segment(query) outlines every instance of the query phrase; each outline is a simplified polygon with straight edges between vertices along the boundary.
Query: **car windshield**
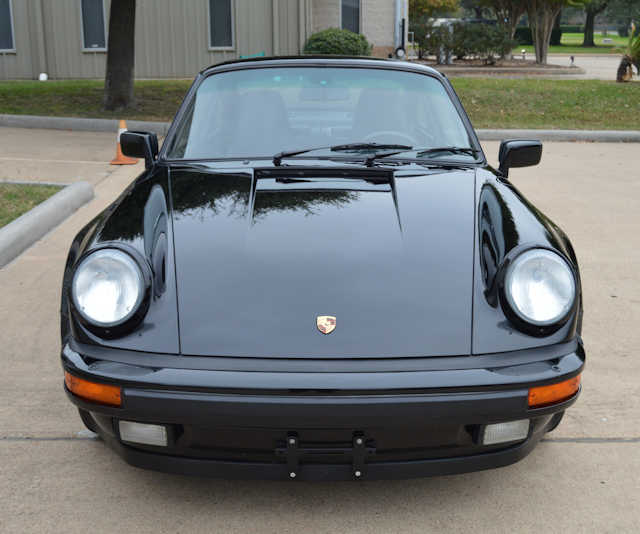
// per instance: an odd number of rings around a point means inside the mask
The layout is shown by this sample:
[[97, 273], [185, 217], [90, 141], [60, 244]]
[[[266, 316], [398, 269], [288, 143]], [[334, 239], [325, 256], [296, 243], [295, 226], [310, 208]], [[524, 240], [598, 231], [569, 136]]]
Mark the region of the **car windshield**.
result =
[[[344, 67], [305, 67], [299, 66], [243, 69], [211, 75], [201, 82], [184, 115], [165, 154], [170, 159], [269, 158], [280, 152], [312, 150], [306, 156], [339, 158], [355, 154], [369, 155], [389, 149], [386, 145], [395, 145], [398, 153], [387, 158], [445, 159], [459, 161], [475, 161], [475, 155], [468, 134], [461, 117], [442, 83], [432, 76], [392, 69]], [[336, 149], [336, 145], [361, 144], [360, 147]], [[447, 146], [453, 150], [428, 150]]]

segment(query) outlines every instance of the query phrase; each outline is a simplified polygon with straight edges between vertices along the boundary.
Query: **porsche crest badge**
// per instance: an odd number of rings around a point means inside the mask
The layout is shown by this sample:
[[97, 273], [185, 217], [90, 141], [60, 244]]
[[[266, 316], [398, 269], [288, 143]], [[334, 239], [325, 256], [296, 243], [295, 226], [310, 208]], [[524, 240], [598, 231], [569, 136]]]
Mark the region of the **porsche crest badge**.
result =
[[324, 334], [329, 334], [335, 330], [336, 326], [336, 317], [332, 316], [317, 316], [316, 323], [319, 331]]

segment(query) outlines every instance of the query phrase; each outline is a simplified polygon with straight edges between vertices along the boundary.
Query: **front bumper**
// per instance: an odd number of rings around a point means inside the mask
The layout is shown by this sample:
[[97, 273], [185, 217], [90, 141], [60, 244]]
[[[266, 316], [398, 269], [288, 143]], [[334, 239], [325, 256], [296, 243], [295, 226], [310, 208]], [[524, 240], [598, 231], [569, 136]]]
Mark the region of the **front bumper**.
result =
[[[561, 381], [579, 374], [584, 366], [584, 350], [579, 341], [539, 349], [470, 357], [335, 362], [208, 358], [145, 354], [81, 345], [72, 341], [62, 348], [63, 369], [86, 380], [122, 386], [122, 407], [116, 408], [89, 403], [67, 391], [72, 402], [89, 414], [101, 437], [131, 465], [169, 472], [230, 478], [290, 479], [292, 470], [296, 479], [381, 479], [418, 477], [459, 473], [508, 465], [526, 456], [554, 422], [553, 415], [564, 411], [578, 396], [545, 408], [528, 409], [528, 388]], [[123, 420], [165, 425], [170, 439], [167, 447], [126, 444], [120, 440], [117, 421]], [[488, 446], [480, 445], [478, 435], [485, 424], [529, 418], [531, 422], [528, 438], [518, 442]]]

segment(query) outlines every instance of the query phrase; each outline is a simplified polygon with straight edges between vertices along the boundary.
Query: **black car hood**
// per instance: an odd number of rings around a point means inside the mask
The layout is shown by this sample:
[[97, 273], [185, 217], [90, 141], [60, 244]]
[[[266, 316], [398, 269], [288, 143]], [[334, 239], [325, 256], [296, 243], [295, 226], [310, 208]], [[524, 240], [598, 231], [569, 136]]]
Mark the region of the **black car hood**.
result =
[[[203, 166], [172, 169], [170, 174], [181, 353], [189, 355], [213, 355], [246, 357], [355, 358], [463, 355], [471, 353], [472, 297], [474, 234], [474, 170], [429, 171], [392, 177], [389, 181], [377, 179], [365, 180], [315, 172], [313, 179], [303, 174], [281, 180], [256, 172], [224, 173]], [[319, 332], [315, 318], [323, 315], [336, 316], [336, 329], [328, 335]]]

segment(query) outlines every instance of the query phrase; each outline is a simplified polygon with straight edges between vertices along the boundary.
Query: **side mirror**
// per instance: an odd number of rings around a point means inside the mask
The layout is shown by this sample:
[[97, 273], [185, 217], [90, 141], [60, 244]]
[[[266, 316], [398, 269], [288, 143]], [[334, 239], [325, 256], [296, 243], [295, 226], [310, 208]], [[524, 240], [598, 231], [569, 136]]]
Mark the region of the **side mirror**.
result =
[[127, 156], [145, 159], [145, 165], [147, 169], [153, 165], [158, 153], [158, 141], [156, 133], [133, 131], [124, 131], [120, 137], [120, 142], [122, 153]]
[[523, 167], [536, 165], [540, 162], [542, 151], [542, 143], [538, 140], [506, 140], [501, 142], [499, 153], [499, 171], [507, 178], [510, 167]]

